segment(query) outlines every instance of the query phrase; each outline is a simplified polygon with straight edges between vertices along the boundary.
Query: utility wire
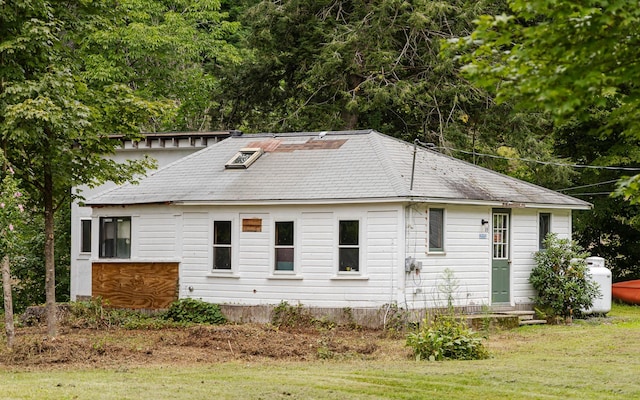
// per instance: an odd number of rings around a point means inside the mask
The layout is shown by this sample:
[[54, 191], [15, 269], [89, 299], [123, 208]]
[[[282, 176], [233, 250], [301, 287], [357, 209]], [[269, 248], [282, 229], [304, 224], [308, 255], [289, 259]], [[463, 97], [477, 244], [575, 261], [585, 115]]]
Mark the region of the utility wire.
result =
[[593, 192], [591, 193], [573, 193], [570, 195], [574, 197], [579, 196], [586, 196], [605, 195], [611, 195], [611, 192]]
[[429, 143], [425, 143], [418, 141], [418, 144], [429, 149], [442, 149], [470, 155], [487, 157], [496, 159], [500, 159], [516, 161], [521, 161], [535, 163], [545, 165], [551, 165], [569, 167], [577, 168], [610, 170], [633, 171], [640, 172], [640, 167], [625, 167], [603, 166], [599, 166], [575, 164], [567, 164], [563, 163], [522, 158], [501, 156], [483, 153], [474, 152], [446, 147], [440, 147]]
[[590, 187], [603, 185], [617, 182], [619, 180], [615, 179], [617, 180], [611, 180], [597, 183], [584, 185], [566, 188], [555, 190], [560, 192], [562, 191], [566, 191], [584, 188]]

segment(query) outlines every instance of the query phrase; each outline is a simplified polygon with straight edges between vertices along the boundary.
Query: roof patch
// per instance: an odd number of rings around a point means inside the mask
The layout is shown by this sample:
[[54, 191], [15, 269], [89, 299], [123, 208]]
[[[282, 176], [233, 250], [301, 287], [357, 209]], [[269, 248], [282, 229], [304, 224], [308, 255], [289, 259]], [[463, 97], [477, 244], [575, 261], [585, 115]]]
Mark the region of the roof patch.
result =
[[343, 144], [347, 142], [347, 139], [331, 140], [321, 140], [323, 139], [314, 140], [313, 138], [301, 144], [283, 144], [279, 146], [275, 151], [280, 152], [290, 152], [298, 150], [328, 150], [339, 149]]

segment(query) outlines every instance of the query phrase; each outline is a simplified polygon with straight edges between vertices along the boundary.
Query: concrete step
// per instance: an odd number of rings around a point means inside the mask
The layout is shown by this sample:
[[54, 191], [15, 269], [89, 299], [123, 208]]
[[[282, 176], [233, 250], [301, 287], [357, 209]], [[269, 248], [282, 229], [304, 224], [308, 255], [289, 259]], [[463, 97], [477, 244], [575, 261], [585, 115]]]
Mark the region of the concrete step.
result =
[[516, 316], [518, 317], [520, 321], [530, 320], [534, 320], [535, 313], [534, 311], [524, 310], [513, 310], [509, 311], [505, 311], [500, 313], [501, 314]]
[[547, 324], [547, 321], [545, 320], [531, 319], [527, 320], [521, 320], [520, 322], [520, 326], [531, 325], [542, 325]]

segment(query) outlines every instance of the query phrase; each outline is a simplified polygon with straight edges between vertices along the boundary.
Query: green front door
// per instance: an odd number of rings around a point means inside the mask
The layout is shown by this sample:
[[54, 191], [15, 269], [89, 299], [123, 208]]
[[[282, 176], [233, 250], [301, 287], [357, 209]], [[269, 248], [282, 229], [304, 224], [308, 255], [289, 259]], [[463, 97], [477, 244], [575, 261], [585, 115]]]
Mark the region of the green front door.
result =
[[510, 286], [510, 233], [509, 229], [510, 225], [510, 214], [508, 210], [493, 210], [492, 224], [492, 303], [510, 303], [510, 294], [509, 290]]

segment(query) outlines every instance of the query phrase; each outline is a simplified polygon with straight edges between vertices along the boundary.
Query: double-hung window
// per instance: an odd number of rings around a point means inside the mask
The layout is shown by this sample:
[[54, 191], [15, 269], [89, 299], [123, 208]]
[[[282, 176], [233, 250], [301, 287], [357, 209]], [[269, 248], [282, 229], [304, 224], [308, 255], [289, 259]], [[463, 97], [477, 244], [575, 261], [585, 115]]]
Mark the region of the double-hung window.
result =
[[545, 249], [544, 241], [546, 237], [551, 231], [551, 213], [539, 213], [539, 249]]
[[130, 258], [131, 252], [131, 217], [100, 217], [100, 228], [99, 235], [100, 245], [99, 258]]
[[359, 241], [360, 229], [358, 220], [339, 220], [339, 271], [343, 272], [354, 271], [359, 271], [360, 267], [360, 252]]
[[232, 221], [214, 221], [213, 248], [213, 270], [231, 270], [232, 240]]
[[431, 252], [444, 252], [444, 209], [440, 208], [430, 208], [428, 214], [428, 250]]
[[295, 252], [294, 243], [294, 221], [285, 221], [281, 222], [275, 222], [275, 271], [294, 271], [294, 256]]

